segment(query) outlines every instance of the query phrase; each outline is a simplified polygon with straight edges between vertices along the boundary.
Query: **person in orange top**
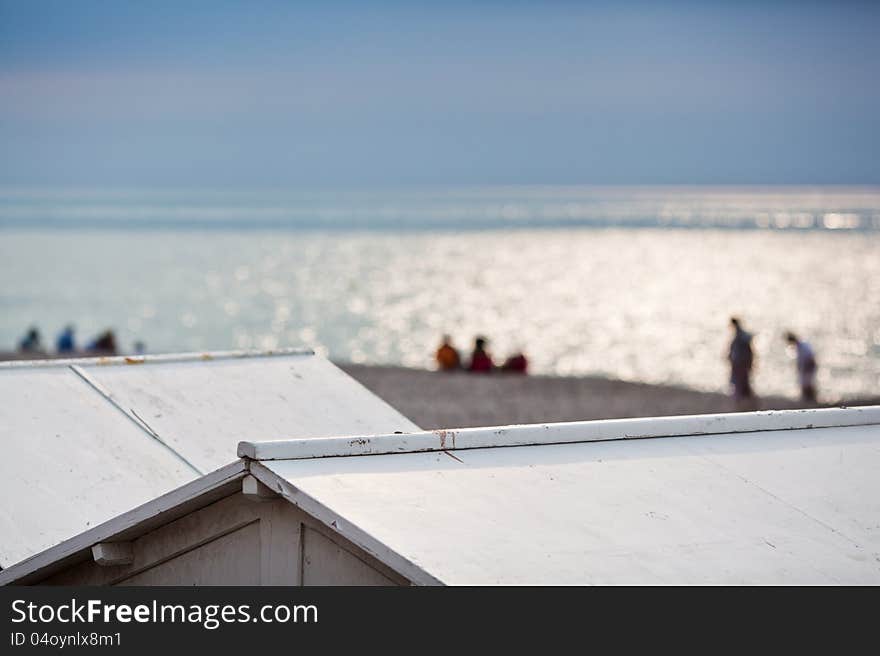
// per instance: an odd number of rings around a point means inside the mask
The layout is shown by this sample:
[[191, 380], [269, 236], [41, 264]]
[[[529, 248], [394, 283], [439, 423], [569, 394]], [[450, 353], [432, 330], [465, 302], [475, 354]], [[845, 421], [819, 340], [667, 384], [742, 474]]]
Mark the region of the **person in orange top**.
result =
[[459, 369], [461, 365], [460, 355], [458, 351], [451, 343], [451, 339], [449, 335], [444, 335], [440, 346], [436, 352], [435, 358], [440, 371], [451, 371]]

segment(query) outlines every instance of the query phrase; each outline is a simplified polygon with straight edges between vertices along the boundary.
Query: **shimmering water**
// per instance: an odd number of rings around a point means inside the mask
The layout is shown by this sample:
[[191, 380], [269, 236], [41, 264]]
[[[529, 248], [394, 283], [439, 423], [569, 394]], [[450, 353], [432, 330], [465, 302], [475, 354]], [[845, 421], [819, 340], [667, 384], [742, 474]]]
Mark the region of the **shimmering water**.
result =
[[[11, 348], [32, 322], [51, 340], [66, 322], [75, 322], [80, 340], [113, 326], [124, 349], [143, 339], [149, 352], [308, 345], [341, 360], [427, 366], [440, 333], [449, 332], [462, 347], [478, 332], [490, 336], [496, 357], [524, 347], [537, 373], [600, 374], [635, 380], [678, 383], [709, 390], [726, 390], [725, 348], [728, 316], [738, 314], [756, 335], [758, 393], [796, 393], [793, 364], [781, 335], [790, 328], [811, 340], [820, 360], [820, 390], [827, 397], [878, 394], [880, 385], [880, 190], [735, 190], [537, 189], [373, 193], [274, 195], [257, 202], [257, 194], [5, 191], [0, 197], [0, 348]], [[592, 215], [578, 203], [604, 208]], [[569, 219], [552, 213], [565, 206]], [[671, 223], [699, 229], [662, 227]]]

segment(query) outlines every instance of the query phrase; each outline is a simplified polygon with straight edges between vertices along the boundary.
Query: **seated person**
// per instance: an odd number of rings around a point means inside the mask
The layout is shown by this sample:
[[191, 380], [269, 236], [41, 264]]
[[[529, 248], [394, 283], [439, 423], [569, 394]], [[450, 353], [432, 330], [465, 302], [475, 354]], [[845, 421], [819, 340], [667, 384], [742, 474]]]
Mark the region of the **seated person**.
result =
[[444, 335], [440, 346], [437, 350], [435, 357], [439, 371], [450, 371], [459, 369], [461, 365], [459, 353], [451, 343], [451, 339], [449, 335]]
[[493, 370], [494, 364], [490, 356], [485, 347], [487, 342], [486, 338], [478, 336], [475, 340], [475, 345], [471, 357], [469, 371], [477, 373], [488, 373]]
[[43, 348], [40, 335], [38, 329], [35, 327], [31, 327], [19, 344], [19, 350], [23, 352], [42, 352]]
[[524, 374], [527, 372], [528, 363], [526, 358], [522, 352], [518, 352], [507, 359], [502, 366], [502, 370], [506, 372]]
[[57, 351], [59, 353], [67, 353], [75, 350], [74, 331], [74, 327], [71, 325], [67, 325], [58, 337], [56, 345]]
[[112, 355], [116, 353], [116, 344], [114, 334], [112, 330], [107, 330], [99, 335], [88, 347], [88, 351], [104, 353]]

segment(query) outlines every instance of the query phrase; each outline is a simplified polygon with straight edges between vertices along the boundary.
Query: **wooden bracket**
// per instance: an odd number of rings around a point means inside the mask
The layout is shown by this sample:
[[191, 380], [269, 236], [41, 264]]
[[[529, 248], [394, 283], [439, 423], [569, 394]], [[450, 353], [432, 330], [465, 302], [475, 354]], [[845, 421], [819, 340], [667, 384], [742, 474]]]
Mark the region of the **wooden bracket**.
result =
[[251, 475], [247, 475], [242, 480], [242, 494], [247, 498], [256, 501], [263, 501], [270, 500], [279, 496], [273, 490]]
[[133, 547], [131, 542], [107, 542], [105, 543], [99, 543], [92, 546], [92, 553], [95, 563], [101, 566], [108, 566], [127, 565], [132, 564], [134, 558], [133, 551]]

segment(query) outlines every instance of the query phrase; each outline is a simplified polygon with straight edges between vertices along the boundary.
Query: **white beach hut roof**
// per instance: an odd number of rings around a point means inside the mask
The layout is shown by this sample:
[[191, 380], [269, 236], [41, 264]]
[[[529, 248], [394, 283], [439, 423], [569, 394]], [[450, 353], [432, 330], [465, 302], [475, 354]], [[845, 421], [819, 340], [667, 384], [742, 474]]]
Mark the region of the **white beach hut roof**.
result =
[[0, 573], [0, 583], [32, 580], [62, 563], [90, 558], [90, 546], [107, 540], [126, 539], [214, 498], [249, 474], [322, 523], [413, 582], [427, 584], [823, 583], [880, 584], [880, 406], [843, 409], [788, 411], [604, 421], [426, 432], [412, 434], [242, 443], [238, 450], [243, 459]]
[[0, 464], [0, 566], [6, 567], [161, 495], [228, 463], [239, 440], [263, 437], [353, 435], [419, 430], [414, 424], [325, 359], [305, 350], [268, 353], [239, 352], [0, 363], [0, 397], [4, 407], [0, 421], [0, 442], [4, 452]]

